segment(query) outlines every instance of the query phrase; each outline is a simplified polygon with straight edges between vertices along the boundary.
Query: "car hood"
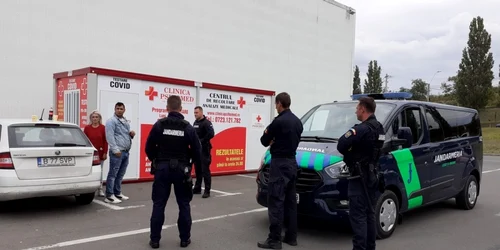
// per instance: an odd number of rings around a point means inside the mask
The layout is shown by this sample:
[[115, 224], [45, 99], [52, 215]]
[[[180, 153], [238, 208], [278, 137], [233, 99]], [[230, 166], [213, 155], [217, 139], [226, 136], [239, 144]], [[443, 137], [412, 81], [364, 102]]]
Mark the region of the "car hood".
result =
[[[342, 155], [337, 151], [337, 143], [331, 142], [304, 142], [300, 142], [296, 152], [296, 158], [299, 168], [309, 169], [313, 169], [317, 171], [321, 171], [326, 167], [339, 162], [343, 159]], [[264, 164], [269, 164], [271, 159], [269, 148], [265, 153], [264, 158]]]

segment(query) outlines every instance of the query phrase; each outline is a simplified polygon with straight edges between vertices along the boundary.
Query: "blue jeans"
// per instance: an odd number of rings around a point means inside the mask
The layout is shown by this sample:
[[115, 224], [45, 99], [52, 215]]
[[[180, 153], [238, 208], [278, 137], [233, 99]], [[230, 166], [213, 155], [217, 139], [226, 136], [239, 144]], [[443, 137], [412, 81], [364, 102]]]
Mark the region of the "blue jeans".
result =
[[113, 195], [117, 195], [121, 194], [121, 183], [126, 172], [128, 166], [129, 160], [129, 152], [123, 151], [119, 157], [115, 155], [111, 151], [109, 154], [109, 170], [106, 182], [106, 196], [109, 197]]

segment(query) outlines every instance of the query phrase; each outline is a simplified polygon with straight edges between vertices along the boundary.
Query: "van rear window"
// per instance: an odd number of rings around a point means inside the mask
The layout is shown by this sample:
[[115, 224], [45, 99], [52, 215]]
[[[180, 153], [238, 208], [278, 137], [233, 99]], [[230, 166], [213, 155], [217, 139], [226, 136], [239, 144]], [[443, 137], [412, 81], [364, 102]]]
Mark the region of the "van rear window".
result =
[[87, 138], [80, 128], [74, 127], [49, 124], [26, 124], [24, 125], [12, 125], [8, 127], [9, 139], [9, 146], [12, 148], [21, 148], [44, 147], [56, 147], [79, 146], [92, 146]]

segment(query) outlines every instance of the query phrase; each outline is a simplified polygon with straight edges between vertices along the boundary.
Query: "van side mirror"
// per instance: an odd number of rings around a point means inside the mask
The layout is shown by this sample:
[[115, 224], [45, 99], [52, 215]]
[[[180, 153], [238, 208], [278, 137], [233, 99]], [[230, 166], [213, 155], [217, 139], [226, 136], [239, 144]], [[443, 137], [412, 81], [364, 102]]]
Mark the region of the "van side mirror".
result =
[[400, 127], [398, 130], [397, 135], [397, 139], [392, 140], [391, 144], [396, 147], [401, 146], [404, 148], [410, 148], [413, 144], [413, 137], [411, 129], [408, 127]]

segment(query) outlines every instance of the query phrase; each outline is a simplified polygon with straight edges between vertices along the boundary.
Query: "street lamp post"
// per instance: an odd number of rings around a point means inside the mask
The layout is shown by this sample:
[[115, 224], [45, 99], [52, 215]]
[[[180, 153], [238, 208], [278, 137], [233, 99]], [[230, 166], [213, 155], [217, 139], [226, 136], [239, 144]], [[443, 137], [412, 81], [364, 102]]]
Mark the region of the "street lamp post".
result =
[[442, 72], [439, 70], [437, 71], [436, 71], [427, 85], [428, 85], [427, 88], [427, 100], [429, 103], [430, 99], [430, 86], [432, 81], [436, 75], [436, 74]]

